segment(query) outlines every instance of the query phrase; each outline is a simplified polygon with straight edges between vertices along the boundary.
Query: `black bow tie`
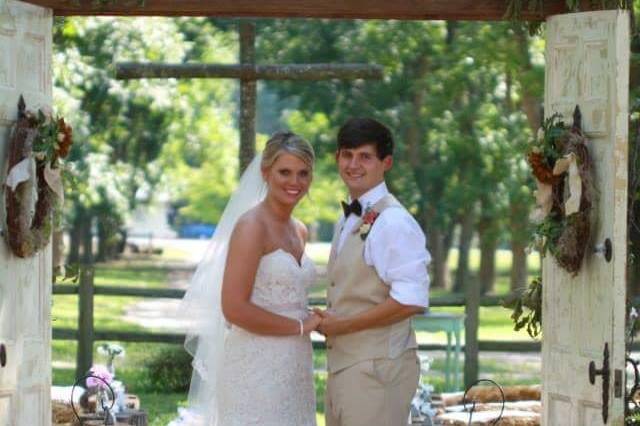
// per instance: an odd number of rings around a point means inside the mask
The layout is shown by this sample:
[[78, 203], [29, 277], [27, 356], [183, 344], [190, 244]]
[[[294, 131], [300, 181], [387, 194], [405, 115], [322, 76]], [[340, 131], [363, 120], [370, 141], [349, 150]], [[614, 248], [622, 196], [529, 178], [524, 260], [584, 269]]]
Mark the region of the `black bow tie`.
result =
[[358, 199], [354, 199], [350, 205], [343, 201], [341, 201], [341, 203], [344, 213], [345, 218], [347, 218], [350, 214], [354, 214], [357, 216], [361, 216], [362, 212], [362, 207]]

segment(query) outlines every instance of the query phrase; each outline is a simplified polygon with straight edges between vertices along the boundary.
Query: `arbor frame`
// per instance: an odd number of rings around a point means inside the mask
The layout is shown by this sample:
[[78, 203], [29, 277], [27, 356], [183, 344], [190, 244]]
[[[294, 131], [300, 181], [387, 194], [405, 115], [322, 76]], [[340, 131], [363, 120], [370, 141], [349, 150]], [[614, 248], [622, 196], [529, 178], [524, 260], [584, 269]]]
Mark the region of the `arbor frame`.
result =
[[[170, 0], [28, 0], [26, 2], [52, 9], [55, 16], [88, 16], [105, 15], [128, 16], [207, 16], [228, 17], [301, 18], [367, 19], [432, 20], [504, 20], [509, 0], [393, 0], [288, 0], [182, 0], [178, 2]], [[532, 20], [544, 20], [547, 16], [567, 12], [565, 0], [545, 0], [541, 14], [531, 12], [524, 7], [522, 13], [521, 19]], [[586, 11], [591, 10], [589, 1], [583, 1], [581, 10]]]

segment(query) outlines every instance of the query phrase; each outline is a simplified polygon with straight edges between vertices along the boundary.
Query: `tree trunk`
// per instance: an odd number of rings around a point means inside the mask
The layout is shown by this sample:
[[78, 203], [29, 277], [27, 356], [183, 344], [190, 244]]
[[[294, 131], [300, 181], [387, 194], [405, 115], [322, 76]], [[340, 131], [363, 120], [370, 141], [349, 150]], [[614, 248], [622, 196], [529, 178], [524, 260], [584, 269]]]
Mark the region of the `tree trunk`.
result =
[[481, 257], [480, 259], [479, 278], [480, 290], [481, 294], [493, 292], [495, 280], [495, 261], [496, 257], [497, 241], [494, 237], [491, 232], [485, 232], [479, 231]]
[[449, 272], [447, 260], [448, 258], [448, 248], [445, 244], [445, 236], [441, 230], [436, 228], [431, 230], [428, 240], [429, 249], [432, 259], [431, 263], [432, 279], [430, 284], [431, 288], [446, 288], [448, 279]]
[[[256, 103], [257, 89], [257, 83], [255, 79], [248, 79], [242, 78], [240, 84], [240, 115], [239, 119], [240, 135], [240, 147], [239, 151], [240, 175], [244, 172], [255, 156], [256, 147], [255, 136]], [[240, 23], [240, 60], [241, 64], [255, 65], [255, 23], [243, 19]]]
[[91, 225], [92, 219], [91, 215], [87, 214], [84, 218], [81, 230], [82, 246], [83, 250], [82, 259], [83, 264], [88, 265], [93, 263], [93, 258], [92, 231], [92, 227]]
[[512, 239], [511, 247], [512, 251], [512, 264], [510, 280], [510, 292], [519, 291], [526, 287], [528, 278], [526, 244], [525, 242]]
[[448, 259], [448, 253], [449, 255], [453, 243], [454, 231], [455, 227], [455, 223], [452, 223], [447, 231], [447, 232], [444, 238], [444, 249], [447, 257]]
[[64, 234], [62, 230], [56, 230], [52, 232], [52, 269], [55, 275], [60, 271], [62, 266], [65, 264], [64, 257], [64, 247], [63, 236]]
[[[533, 92], [533, 88], [526, 84], [522, 84], [522, 89], [521, 106], [527, 117], [530, 126], [534, 134], [541, 125], [543, 110], [542, 103], [542, 99], [540, 95]], [[526, 33], [524, 27], [520, 26], [514, 26], [514, 30], [520, 53], [521, 68], [520, 75], [525, 76], [533, 71], [533, 66], [531, 62], [529, 50], [529, 41]]]
[[101, 218], [97, 218], [97, 248], [96, 261], [106, 261], [108, 258], [108, 237], [104, 223], [104, 222]]
[[480, 204], [481, 210], [477, 226], [480, 248], [480, 262], [478, 278], [480, 289], [480, 294], [485, 294], [494, 291], [496, 250], [500, 233], [498, 218], [499, 213], [495, 206], [496, 204], [491, 194], [487, 192], [481, 196]]
[[472, 207], [464, 213], [462, 220], [459, 242], [459, 255], [453, 290], [454, 293], [459, 293], [463, 292], [469, 280], [469, 257], [470, 247], [474, 229], [474, 213]]
[[80, 222], [77, 218], [72, 222], [72, 226], [69, 230], [69, 251], [67, 261], [70, 264], [77, 264], [80, 259], [80, 252], [81, 238], [82, 226]]

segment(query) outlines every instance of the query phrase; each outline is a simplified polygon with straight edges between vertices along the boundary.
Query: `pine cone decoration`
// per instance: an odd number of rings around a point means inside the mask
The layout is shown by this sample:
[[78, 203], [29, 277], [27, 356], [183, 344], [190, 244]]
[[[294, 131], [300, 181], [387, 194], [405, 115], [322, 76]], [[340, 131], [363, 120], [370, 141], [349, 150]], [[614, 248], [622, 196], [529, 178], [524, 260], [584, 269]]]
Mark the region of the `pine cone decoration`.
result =
[[58, 123], [58, 129], [59, 133], [58, 138], [58, 152], [59, 157], [64, 158], [68, 155], [72, 142], [72, 127], [66, 124], [63, 118], [59, 118]]
[[553, 170], [546, 163], [542, 154], [534, 152], [530, 152], [527, 158], [530, 165], [532, 169], [533, 174], [540, 182], [552, 185], [558, 183], [562, 178], [561, 174], [560, 176], [553, 175]]

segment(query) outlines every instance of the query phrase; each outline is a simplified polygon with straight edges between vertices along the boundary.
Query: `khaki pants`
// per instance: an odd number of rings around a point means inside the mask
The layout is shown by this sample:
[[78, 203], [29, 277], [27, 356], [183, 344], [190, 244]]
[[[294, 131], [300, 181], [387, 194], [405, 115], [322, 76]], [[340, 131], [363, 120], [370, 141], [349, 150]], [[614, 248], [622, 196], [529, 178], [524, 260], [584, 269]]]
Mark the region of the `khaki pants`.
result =
[[338, 372], [328, 374], [325, 402], [326, 426], [406, 426], [408, 422], [410, 403], [416, 391], [420, 374], [420, 363], [415, 350], [408, 350], [396, 359], [380, 359], [366, 360]]

